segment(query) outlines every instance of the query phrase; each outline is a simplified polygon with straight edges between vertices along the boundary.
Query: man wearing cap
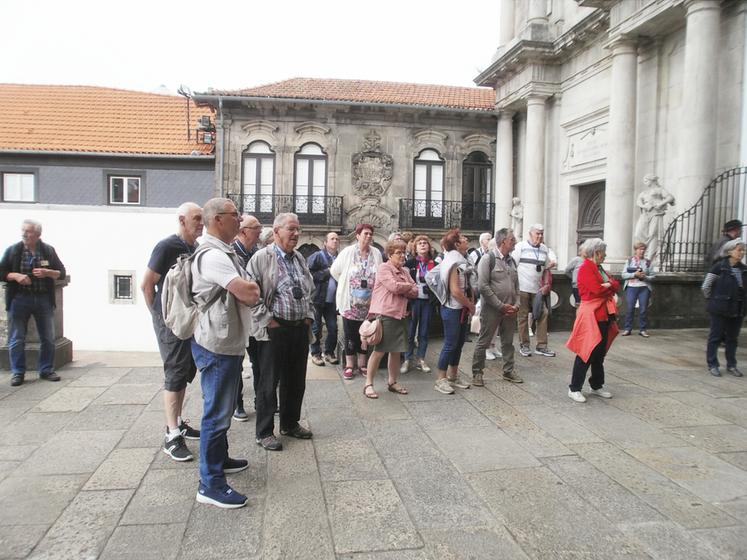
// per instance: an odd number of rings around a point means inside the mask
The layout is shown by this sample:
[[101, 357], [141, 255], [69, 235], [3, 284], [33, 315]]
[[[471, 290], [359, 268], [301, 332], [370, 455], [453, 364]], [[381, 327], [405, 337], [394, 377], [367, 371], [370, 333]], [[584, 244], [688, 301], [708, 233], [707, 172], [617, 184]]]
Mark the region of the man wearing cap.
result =
[[[538, 292], [546, 296], [550, 289], [549, 285], [540, 287], [540, 282], [544, 272], [555, 267], [557, 262], [557, 256], [543, 243], [544, 235], [544, 226], [540, 224], [533, 224], [529, 230], [529, 239], [517, 243], [512, 256], [517, 265], [517, 270], [519, 281], [520, 298], [518, 316], [518, 326], [520, 345], [519, 351], [522, 356], [529, 357], [532, 353], [530, 348], [528, 315], [532, 307], [535, 297]], [[545, 306], [544, 311], [540, 317], [534, 317], [536, 324], [536, 343], [535, 354], [550, 357], [555, 357], [555, 352], [548, 348], [548, 322], [549, 314]]]
[[717, 261], [724, 256], [722, 253], [722, 249], [727, 242], [740, 237], [742, 231], [743, 225], [741, 221], [737, 219], [733, 219], [724, 224], [722, 237], [716, 242], [712, 246], [706, 258], [707, 270]]

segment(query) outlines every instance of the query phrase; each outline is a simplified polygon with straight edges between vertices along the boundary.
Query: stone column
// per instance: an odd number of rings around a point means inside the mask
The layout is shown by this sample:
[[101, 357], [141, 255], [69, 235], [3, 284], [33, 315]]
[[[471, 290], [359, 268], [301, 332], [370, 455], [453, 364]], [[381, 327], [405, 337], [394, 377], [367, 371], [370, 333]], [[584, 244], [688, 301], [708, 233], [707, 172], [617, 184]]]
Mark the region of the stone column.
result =
[[638, 57], [636, 43], [629, 38], [616, 39], [609, 47], [612, 51], [607, 168], [607, 177], [605, 189], [604, 236], [607, 243], [607, 261], [613, 266], [620, 263], [624, 263], [631, 250], [633, 228], [636, 217], [634, 213], [635, 175], [635, 162], [637, 75]]
[[717, 90], [720, 31], [720, 0], [687, 0], [685, 4], [686, 10], [686, 34], [681, 127], [681, 158], [678, 206], [683, 210], [688, 207], [697, 199], [713, 177], [715, 172], [716, 142], [716, 120]]
[[546, 0], [529, 0], [529, 7], [527, 25], [530, 25], [535, 23], [542, 24], [547, 24], [547, 11], [546, 9], [547, 5]]
[[527, 98], [527, 109], [525, 163], [524, 200], [522, 200], [524, 207], [523, 234], [526, 238], [526, 233], [531, 225], [544, 222], [544, 190], [545, 168], [545, 136], [546, 114], [546, 97], [534, 95]]
[[500, 24], [499, 33], [499, 46], [503, 46], [510, 42], [515, 37], [514, 26], [514, 20], [515, 16], [514, 9], [514, 1], [500, 1], [499, 24]]
[[498, 118], [497, 133], [495, 175], [495, 230], [504, 227], [510, 227], [511, 222], [510, 213], [512, 207], [513, 189], [513, 117], [514, 113], [509, 111], [501, 111]]

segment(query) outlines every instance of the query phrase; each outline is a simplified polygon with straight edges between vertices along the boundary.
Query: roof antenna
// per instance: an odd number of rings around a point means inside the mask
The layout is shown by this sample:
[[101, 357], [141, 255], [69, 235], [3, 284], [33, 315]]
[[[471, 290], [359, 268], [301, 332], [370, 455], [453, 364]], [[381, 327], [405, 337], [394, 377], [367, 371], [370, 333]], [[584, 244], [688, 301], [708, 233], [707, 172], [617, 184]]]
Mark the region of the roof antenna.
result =
[[180, 84], [177, 93], [185, 97], [186, 105], [186, 112], [187, 118], [186, 118], [188, 141], [191, 141], [190, 114], [190, 102], [192, 95], [191, 89], [187, 86]]

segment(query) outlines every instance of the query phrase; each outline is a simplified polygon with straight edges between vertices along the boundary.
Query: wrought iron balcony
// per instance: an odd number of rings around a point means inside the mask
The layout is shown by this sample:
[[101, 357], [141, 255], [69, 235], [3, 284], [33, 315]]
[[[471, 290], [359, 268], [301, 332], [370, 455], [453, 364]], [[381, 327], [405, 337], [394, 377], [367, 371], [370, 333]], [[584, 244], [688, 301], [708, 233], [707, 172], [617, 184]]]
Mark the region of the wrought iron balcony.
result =
[[264, 225], [271, 225], [276, 215], [281, 213], [290, 212], [297, 214], [302, 227], [316, 225], [329, 227], [334, 229], [341, 230], [343, 225], [342, 196], [302, 196], [290, 194], [261, 195], [249, 194], [227, 194], [228, 198], [235, 203], [240, 213], [253, 215]]
[[495, 207], [494, 203], [453, 201], [430, 201], [419, 199], [400, 199], [399, 214], [399, 224], [401, 229], [425, 229], [446, 230], [457, 228], [467, 231], [492, 231], [494, 227]]

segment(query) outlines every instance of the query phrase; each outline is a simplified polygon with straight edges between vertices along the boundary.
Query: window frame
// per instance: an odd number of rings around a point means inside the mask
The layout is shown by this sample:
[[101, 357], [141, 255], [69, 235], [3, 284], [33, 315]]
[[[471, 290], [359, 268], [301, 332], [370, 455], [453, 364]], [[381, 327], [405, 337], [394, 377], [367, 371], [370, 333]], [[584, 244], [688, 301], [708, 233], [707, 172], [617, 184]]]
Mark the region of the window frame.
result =
[[[242, 153], [241, 176], [241, 193], [242, 213], [247, 213], [255, 216], [270, 215], [274, 215], [275, 211], [275, 205], [276, 183], [275, 177], [276, 161], [276, 153], [268, 142], [261, 140], [254, 140], [248, 144]], [[271, 191], [269, 195], [262, 193], [262, 160], [270, 160], [272, 165], [271, 173]], [[255, 160], [254, 192], [247, 192], [246, 162], [250, 159]], [[259, 143], [266, 145], [270, 152], [251, 152], [251, 147]], [[262, 202], [261, 197], [270, 195], [270, 203], [269, 207], [262, 208]], [[254, 208], [250, 207], [246, 204], [247, 198], [252, 196], [255, 200]]]
[[[137, 303], [138, 293], [136, 281], [136, 272], [133, 270], [108, 270], [109, 299], [109, 303], [116, 305], [134, 305]], [[127, 298], [117, 297], [117, 282], [119, 278], [130, 278], [130, 286], [131, 298]]]
[[[19, 204], [28, 203], [37, 203], [39, 190], [38, 183], [38, 169], [21, 168], [13, 167], [4, 167], [0, 169], [0, 202], [5, 203]], [[33, 192], [31, 200], [7, 200], [5, 194], [5, 175], [30, 175], [33, 179]]]
[[[445, 160], [440, 152], [436, 148], [428, 147], [420, 151], [413, 161], [413, 185], [412, 189], [413, 197], [413, 218], [426, 220], [433, 219], [444, 220], [444, 197], [445, 175]], [[440, 200], [433, 200], [433, 167], [439, 167], [441, 171]], [[424, 167], [426, 172], [425, 179], [425, 199], [417, 197], [416, 192], [422, 190], [417, 188], [418, 167]], [[427, 150], [436, 153], [437, 159], [420, 159]], [[425, 205], [425, 213], [422, 215], [417, 214], [418, 211], [417, 206], [417, 201], [424, 201]], [[434, 213], [434, 204], [440, 204], [439, 213]]]
[[[115, 171], [106, 172], [106, 193], [107, 205], [114, 206], [123, 206], [127, 207], [138, 206], [144, 206], [144, 174], [138, 173]], [[127, 181], [133, 179], [138, 179], [138, 202], [128, 202], [126, 189]], [[123, 202], [118, 202], [113, 201], [112, 192], [112, 181], [115, 179], [123, 179]]]
[[[293, 183], [293, 210], [297, 215], [305, 217], [304, 223], [312, 223], [326, 217], [327, 209], [328, 177], [329, 163], [328, 155], [323, 146], [316, 142], [305, 142], [294, 155], [294, 163], [293, 170], [294, 174]], [[307, 185], [306, 183], [307, 195], [298, 195], [298, 165], [301, 160], [308, 161]], [[323, 185], [318, 185], [314, 183], [314, 173], [317, 162], [324, 161], [324, 166]], [[316, 146], [322, 154], [316, 154], [302, 153], [303, 149], [311, 145]], [[302, 212], [298, 208], [298, 199], [306, 197], [306, 210]], [[314, 202], [314, 197], [322, 197], [322, 205], [315, 207]], [[322, 188], [323, 195], [314, 194], [314, 188]]]

